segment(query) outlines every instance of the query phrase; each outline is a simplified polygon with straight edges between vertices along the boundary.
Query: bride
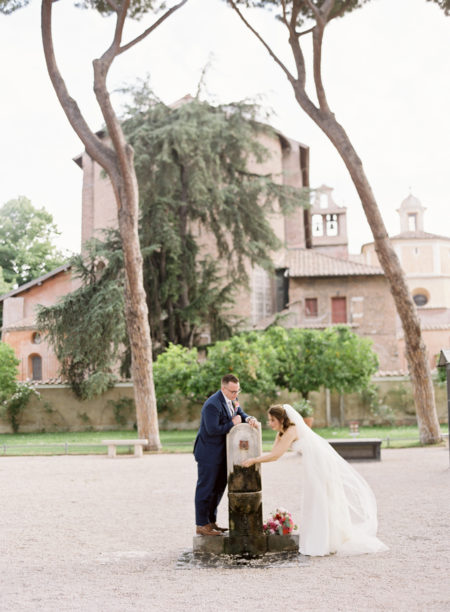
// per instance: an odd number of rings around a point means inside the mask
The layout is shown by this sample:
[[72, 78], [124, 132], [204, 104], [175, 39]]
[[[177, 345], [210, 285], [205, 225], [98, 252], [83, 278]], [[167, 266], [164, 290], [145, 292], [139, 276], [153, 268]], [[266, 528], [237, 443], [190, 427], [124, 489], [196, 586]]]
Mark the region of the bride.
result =
[[314, 432], [304, 423], [303, 419], [292, 406], [285, 404], [271, 407], [268, 412], [268, 423], [277, 434], [272, 450], [255, 458], [247, 459], [242, 465], [247, 468], [257, 463], [276, 461], [290, 448], [301, 455], [300, 467], [301, 499], [299, 523], [300, 541], [300, 552], [305, 555], [320, 556], [336, 553], [349, 555], [384, 551], [389, 549], [376, 537], [377, 527], [377, 509], [375, 497], [367, 482], [335, 451], [329, 443]]

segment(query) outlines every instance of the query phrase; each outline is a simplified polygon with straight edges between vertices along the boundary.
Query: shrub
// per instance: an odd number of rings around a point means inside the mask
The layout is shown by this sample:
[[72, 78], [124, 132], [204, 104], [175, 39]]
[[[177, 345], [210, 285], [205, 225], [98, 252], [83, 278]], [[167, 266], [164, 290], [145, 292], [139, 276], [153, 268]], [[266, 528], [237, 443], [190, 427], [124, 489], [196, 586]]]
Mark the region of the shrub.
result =
[[32, 387], [26, 383], [15, 383], [15, 390], [11, 397], [3, 402], [4, 409], [12, 427], [14, 433], [18, 433], [24, 412], [32, 396], [40, 397], [40, 394]]

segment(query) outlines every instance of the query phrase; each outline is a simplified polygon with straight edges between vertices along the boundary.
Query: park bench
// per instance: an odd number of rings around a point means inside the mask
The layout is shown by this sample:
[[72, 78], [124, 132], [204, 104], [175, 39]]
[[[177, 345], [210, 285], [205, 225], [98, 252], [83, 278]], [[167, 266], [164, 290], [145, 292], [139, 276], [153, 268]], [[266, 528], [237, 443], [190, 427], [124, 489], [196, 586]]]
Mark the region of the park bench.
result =
[[143, 446], [148, 444], [148, 439], [118, 439], [116, 440], [102, 440], [102, 444], [107, 445], [108, 447], [108, 457], [112, 458], [116, 457], [116, 446], [134, 446], [134, 457], [143, 457]]
[[381, 446], [382, 440], [378, 438], [360, 438], [358, 439], [334, 439], [328, 440], [333, 447], [344, 459], [363, 460], [381, 460]]

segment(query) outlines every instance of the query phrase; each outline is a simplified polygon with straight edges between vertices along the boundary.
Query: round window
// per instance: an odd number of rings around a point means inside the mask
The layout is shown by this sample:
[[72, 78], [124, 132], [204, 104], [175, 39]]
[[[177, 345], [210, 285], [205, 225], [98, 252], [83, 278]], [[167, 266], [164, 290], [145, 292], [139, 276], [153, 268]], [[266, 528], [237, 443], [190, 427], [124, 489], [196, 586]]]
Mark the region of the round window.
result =
[[42, 337], [40, 333], [38, 332], [34, 332], [32, 336], [32, 343], [36, 344], [40, 344], [42, 340]]
[[419, 293], [415, 295], [414, 294], [413, 299], [416, 305], [420, 307], [426, 305], [428, 301], [428, 297], [424, 294]]

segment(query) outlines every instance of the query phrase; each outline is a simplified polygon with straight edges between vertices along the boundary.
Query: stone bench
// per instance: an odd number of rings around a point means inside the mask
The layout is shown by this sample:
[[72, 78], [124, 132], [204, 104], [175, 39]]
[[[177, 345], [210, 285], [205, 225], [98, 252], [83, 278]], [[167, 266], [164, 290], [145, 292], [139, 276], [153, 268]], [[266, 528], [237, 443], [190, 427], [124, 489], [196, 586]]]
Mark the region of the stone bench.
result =
[[116, 440], [102, 440], [102, 444], [107, 445], [108, 447], [108, 457], [112, 458], [116, 457], [116, 446], [134, 446], [134, 457], [143, 457], [143, 446], [148, 444], [148, 439], [118, 439]]
[[381, 446], [382, 440], [378, 438], [354, 438], [352, 439], [329, 439], [328, 441], [339, 454], [346, 460], [381, 460]]

